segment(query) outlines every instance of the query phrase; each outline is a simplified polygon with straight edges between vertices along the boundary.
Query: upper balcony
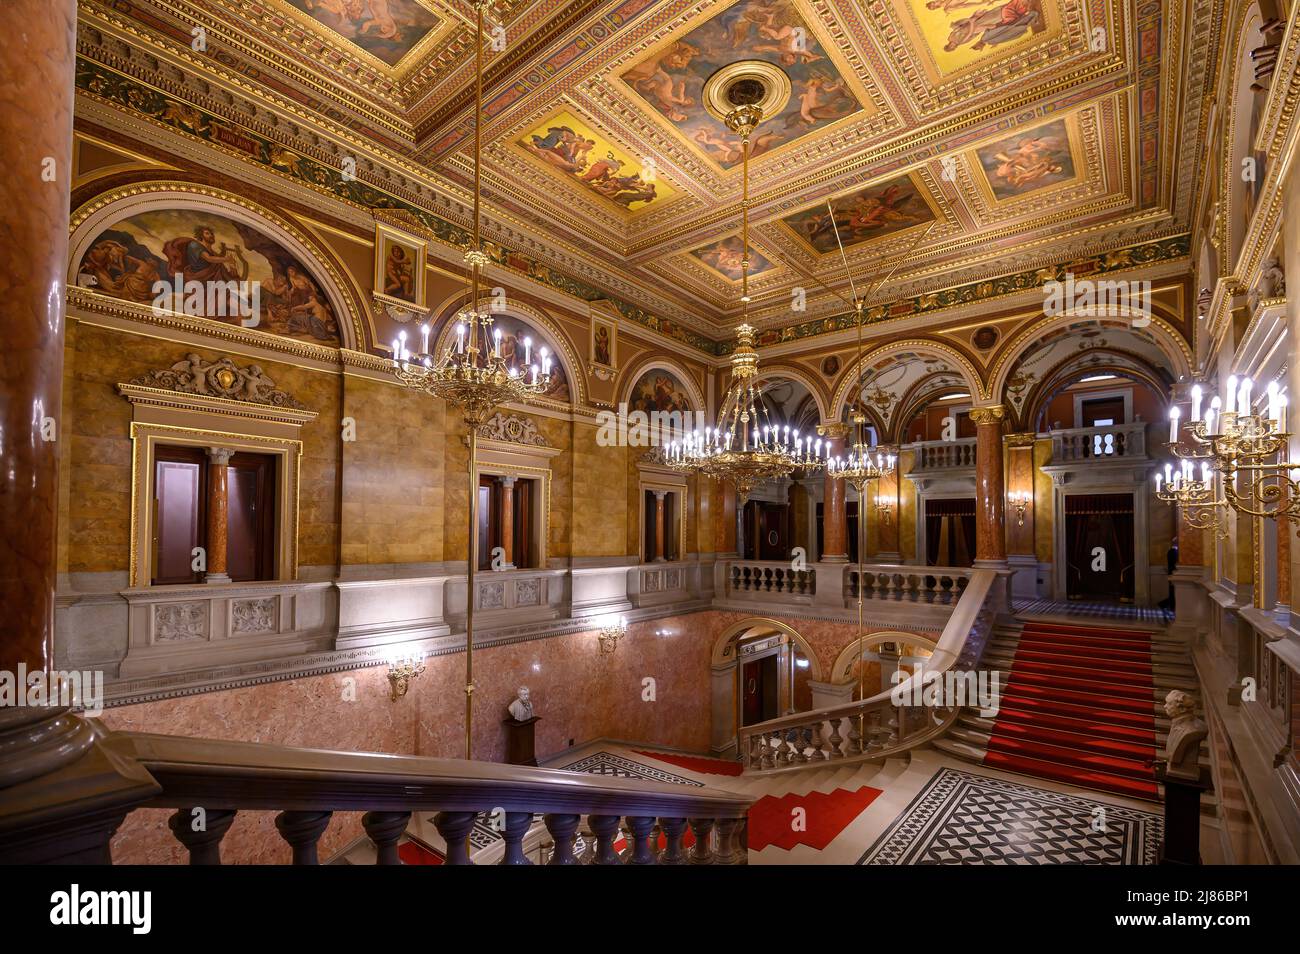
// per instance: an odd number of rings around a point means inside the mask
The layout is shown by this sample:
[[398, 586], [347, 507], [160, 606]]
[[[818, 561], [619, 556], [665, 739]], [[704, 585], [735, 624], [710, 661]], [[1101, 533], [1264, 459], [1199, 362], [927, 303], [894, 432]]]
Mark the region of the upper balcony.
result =
[[1131, 424], [1109, 425], [1054, 430], [1050, 432], [1052, 443], [1052, 464], [1064, 464], [1100, 460], [1147, 460], [1145, 433], [1148, 424], [1141, 422]]

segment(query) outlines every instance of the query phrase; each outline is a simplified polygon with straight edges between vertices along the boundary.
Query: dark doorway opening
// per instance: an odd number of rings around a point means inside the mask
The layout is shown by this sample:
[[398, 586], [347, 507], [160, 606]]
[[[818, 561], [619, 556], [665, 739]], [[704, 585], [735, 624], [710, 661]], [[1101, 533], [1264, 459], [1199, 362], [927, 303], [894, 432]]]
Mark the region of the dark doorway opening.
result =
[[1134, 501], [1132, 492], [1119, 494], [1069, 495], [1065, 497], [1065, 524], [1067, 555], [1067, 598], [1073, 600], [1113, 600], [1133, 602], [1135, 589], [1134, 530]]
[[973, 565], [975, 550], [975, 498], [926, 499], [925, 504], [925, 547], [926, 566], [969, 567]]
[[741, 674], [742, 725], [747, 726], [776, 718], [779, 710], [779, 657], [775, 653], [743, 663]]

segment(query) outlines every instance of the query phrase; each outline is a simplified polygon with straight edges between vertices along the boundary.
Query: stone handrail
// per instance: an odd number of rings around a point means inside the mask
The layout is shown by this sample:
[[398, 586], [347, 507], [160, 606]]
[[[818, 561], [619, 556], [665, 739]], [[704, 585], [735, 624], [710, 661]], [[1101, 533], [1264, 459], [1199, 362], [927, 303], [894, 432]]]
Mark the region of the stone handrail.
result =
[[976, 438], [962, 438], [949, 441], [919, 441], [911, 445], [915, 453], [911, 473], [957, 469], [974, 469], [976, 465]]
[[[138, 807], [176, 808], [169, 827], [189, 852], [191, 864], [220, 864], [220, 841], [240, 810], [277, 810], [276, 828], [292, 850], [293, 864], [317, 864], [317, 845], [334, 811], [365, 811], [361, 824], [377, 849], [377, 864], [400, 864], [396, 848], [413, 812], [437, 812], [433, 823], [447, 844], [446, 864], [469, 864], [469, 836], [478, 814], [504, 813], [504, 864], [530, 864], [521, 845], [536, 815], [541, 814], [555, 848], [548, 864], [580, 864], [572, 849], [580, 824], [596, 834], [593, 863], [623, 864], [614, 846], [625, 818], [631, 864], [745, 864], [744, 825], [752, 797], [713, 789], [485, 762], [361, 752], [347, 752], [131, 732], [109, 732], [94, 722], [96, 742], [89, 754], [62, 773], [85, 763], [86, 794], [60, 808], [61, 824], [55, 825], [39, 778], [0, 790], [0, 862], [70, 861], [67, 833], [92, 816], [102, 831], [95, 844], [73, 853], [70, 860], [111, 862], [107, 841], [128, 812]], [[108, 763], [135, 783], [133, 802], [115, 805], [107, 817], [94, 781]], [[689, 856], [681, 843], [688, 824], [696, 837]], [[201, 808], [204, 825], [190, 824]], [[68, 793], [68, 777], [57, 783]]]
[[865, 564], [860, 568], [855, 564], [849, 564], [845, 572], [846, 601], [856, 602], [860, 578], [863, 584], [863, 598], [947, 605], [956, 602], [969, 583], [975, 571], [971, 568], [903, 565], [891, 564]]
[[1145, 439], [1146, 424], [1139, 422], [1134, 424], [1097, 426], [1054, 430], [1050, 431], [1052, 442], [1052, 464], [1084, 460], [1146, 457]]
[[726, 588], [729, 593], [771, 594], [786, 597], [813, 596], [816, 591], [816, 573], [812, 568], [797, 569], [788, 561], [733, 560], [728, 562], [726, 573]]
[[[921, 685], [913, 674], [894, 687], [869, 698], [809, 712], [798, 713], [743, 728], [739, 734], [739, 751], [747, 773], [790, 771], [815, 763], [838, 760], [848, 762], [881, 758], [910, 749], [941, 734], [955, 721], [961, 706], [894, 704], [894, 694], [907, 699], [920, 696]], [[950, 670], [971, 671], [977, 667], [997, 614], [1007, 611], [1007, 572], [979, 568], [972, 572], [931, 657], [925, 660], [925, 683], [933, 672], [941, 677]]]

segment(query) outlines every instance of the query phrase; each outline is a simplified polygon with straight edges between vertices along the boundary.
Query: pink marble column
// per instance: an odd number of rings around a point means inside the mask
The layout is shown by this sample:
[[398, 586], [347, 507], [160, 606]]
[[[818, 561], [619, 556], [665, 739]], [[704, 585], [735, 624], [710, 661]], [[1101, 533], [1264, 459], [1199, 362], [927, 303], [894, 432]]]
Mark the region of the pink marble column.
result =
[[500, 521], [501, 543], [504, 553], [504, 568], [513, 568], [514, 519], [513, 504], [513, 489], [516, 481], [516, 477], [502, 477], [500, 481], [501, 487], [501, 506]]
[[7, 617], [0, 641], [0, 669], [13, 670], [21, 663], [32, 669], [47, 669], [51, 665], [56, 577], [57, 465], [61, 408], [72, 146], [73, 88], [76, 17], [76, 0], [10, 0], [4, 11], [10, 35], [0, 46], [0, 139], [5, 145], [5, 173], [0, 182], [0, 294], [4, 309], [4, 358], [0, 362], [0, 435], [0, 601]]
[[655, 523], [654, 562], [666, 562], [665, 547], [666, 491], [655, 491]]
[[209, 448], [207, 510], [206, 561], [205, 583], [222, 584], [232, 582], [227, 570], [228, 536], [228, 464], [234, 452], [227, 448]]
[[[830, 477], [829, 473], [825, 479], [825, 487], [823, 501], [823, 550], [819, 559], [824, 562], [841, 563], [848, 561], [847, 536], [846, 488], [844, 479]], [[829, 456], [833, 457], [843, 454], [849, 430], [848, 425], [840, 423], [819, 425], [818, 431], [830, 445]]]
[[970, 417], [977, 427], [976, 466], [976, 565], [1006, 564], [1006, 552], [1002, 423], [1005, 413], [1002, 405], [971, 408]]

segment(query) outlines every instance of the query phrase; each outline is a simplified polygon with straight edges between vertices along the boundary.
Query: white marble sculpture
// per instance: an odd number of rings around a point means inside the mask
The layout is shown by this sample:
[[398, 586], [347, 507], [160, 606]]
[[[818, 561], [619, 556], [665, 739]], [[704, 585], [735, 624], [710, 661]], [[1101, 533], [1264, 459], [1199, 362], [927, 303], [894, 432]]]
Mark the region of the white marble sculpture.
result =
[[1166, 745], [1165, 756], [1167, 762], [1166, 775], [1171, 778], [1196, 781], [1200, 778], [1199, 755], [1201, 742], [1208, 734], [1207, 726], [1195, 715], [1195, 700], [1191, 695], [1180, 690], [1171, 690], [1166, 697], [1164, 709], [1172, 721]]
[[517, 721], [524, 722], [534, 717], [533, 705], [530, 699], [530, 691], [527, 686], [520, 686], [517, 691], [517, 698], [509, 704], [508, 710], [511, 717]]

